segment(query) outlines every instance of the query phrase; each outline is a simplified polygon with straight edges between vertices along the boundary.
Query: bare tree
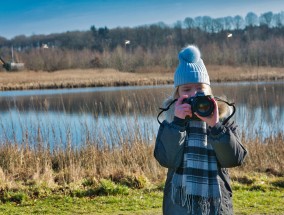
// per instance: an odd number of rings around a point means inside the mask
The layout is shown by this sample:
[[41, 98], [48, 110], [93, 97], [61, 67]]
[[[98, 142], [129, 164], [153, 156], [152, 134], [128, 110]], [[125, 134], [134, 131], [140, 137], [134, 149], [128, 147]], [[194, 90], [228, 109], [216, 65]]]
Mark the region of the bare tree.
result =
[[255, 13], [251, 12], [250, 12], [246, 15], [245, 19], [246, 25], [249, 26], [257, 26], [259, 23], [258, 17]]
[[237, 30], [239, 30], [244, 28], [244, 23], [245, 23], [243, 18], [240, 16], [238, 15], [233, 18], [236, 31]]
[[203, 17], [199, 16], [194, 18], [195, 26], [200, 29], [203, 29]]
[[183, 38], [182, 27], [182, 23], [181, 21], [177, 21], [174, 25], [174, 32], [176, 43], [179, 46], [183, 46], [184, 44]]
[[223, 29], [224, 31], [224, 18], [215, 18], [217, 19], [212, 19], [212, 31], [217, 33], [218, 32], [222, 31]]
[[261, 14], [260, 19], [260, 25], [267, 25], [269, 28], [271, 25], [273, 14], [272, 12], [267, 12], [263, 14]]
[[183, 24], [184, 22], [184, 26], [188, 29], [196, 27], [195, 26], [195, 24], [194, 19], [193, 19], [189, 17], [187, 17], [186, 19], [185, 17]]
[[227, 30], [232, 30], [234, 25], [234, 22], [233, 17], [229, 16], [225, 17], [224, 18], [224, 29]]
[[281, 13], [273, 14], [272, 21], [276, 27], [280, 28], [284, 26], [284, 12], [282, 11]]
[[210, 30], [212, 33], [212, 18], [208, 16], [203, 16], [202, 28], [205, 32], [209, 32]]

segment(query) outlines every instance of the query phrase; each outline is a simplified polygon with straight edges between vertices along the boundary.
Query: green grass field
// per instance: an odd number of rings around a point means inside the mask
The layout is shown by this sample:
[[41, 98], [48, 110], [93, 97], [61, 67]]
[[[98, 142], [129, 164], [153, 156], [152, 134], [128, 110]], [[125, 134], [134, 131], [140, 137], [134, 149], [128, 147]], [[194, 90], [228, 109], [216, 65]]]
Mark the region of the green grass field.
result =
[[[116, 184], [108, 180], [103, 180], [101, 184], [95, 188], [93, 184], [85, 185], [85, 188], [75, 187], [58, 188], [57, 190], [50, 190], [40, 187], [30, 187], [25, 190], [18, 190], [6, 192], [2, 189], [1, 194], [0, 214], [99, 214], [104, 215], [108, 214], [117, 215], [126, 215], [130, 214], [139, 215], [146, 214], [161, 215], [162, 197], [162, 186], [157, 186], [151, 185], [141, 189], [135, 189], [120, 184]], [[233, 181], [234, 196], [233, 197], [235, 214], [284, 214], [284, 178], [265, 175], [256, 175], [251, 177], [243, 177]]]

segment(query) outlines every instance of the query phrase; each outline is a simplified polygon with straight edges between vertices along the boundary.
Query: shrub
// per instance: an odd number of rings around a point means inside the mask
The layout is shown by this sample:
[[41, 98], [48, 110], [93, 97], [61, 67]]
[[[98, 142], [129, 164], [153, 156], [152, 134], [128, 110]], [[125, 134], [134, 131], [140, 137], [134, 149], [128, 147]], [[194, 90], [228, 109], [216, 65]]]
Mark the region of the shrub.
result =
[[283, 188], [284, 188], [284, 178], [279, 178], [281, 179], [277, 179], [271, 182], [272, 185], [276, 187]]
[[98, 188], [96, 189], [96, 193], [99, 195], [116, 195], [120, 194], [123, 195], [128, 195], [129, 193], [129, 188], [123, 185], [116, 184], [110, 180], [105, 179], [101, 179], [103, 180], [100, 180], [100, 184]]
[[128, 175], [121, 171], [117, 171], [112, 175], [110, 176], [111, 180], [117, 183], [127, 186], [127, 187], [141, 189], [146, 187], [148, 183], [149, 183], [147, 177], [143, 175]]
[[21, 204], [28, 199], [28, 197], [25, 193], [21, 192], [15, 192], [17, 193], [9, 192], [4, 191], [2, 194], [1, 192], [0, 199], [3, 203], [8, 202], [14, 202], [18, 204]]

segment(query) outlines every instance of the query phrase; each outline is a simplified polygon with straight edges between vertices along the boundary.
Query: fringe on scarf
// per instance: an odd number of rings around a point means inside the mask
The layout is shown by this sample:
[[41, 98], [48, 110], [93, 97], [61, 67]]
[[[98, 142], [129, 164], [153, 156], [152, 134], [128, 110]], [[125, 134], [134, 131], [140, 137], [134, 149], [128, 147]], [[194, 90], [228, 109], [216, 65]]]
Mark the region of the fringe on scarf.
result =
[[[183, 207], [187, 207], [187, 213], [190, 215], [217, 215], [219, 212], [221, 204], [221, 199], [217, 197], [215, 198], [209, 197], [205, 197], [190, 195], [186, 194], [186, 187], [176, 187], [172, 186], [172, 193], [171, 198], [174, 203]], [[212, 211], [210, 210], [213, 209]]]

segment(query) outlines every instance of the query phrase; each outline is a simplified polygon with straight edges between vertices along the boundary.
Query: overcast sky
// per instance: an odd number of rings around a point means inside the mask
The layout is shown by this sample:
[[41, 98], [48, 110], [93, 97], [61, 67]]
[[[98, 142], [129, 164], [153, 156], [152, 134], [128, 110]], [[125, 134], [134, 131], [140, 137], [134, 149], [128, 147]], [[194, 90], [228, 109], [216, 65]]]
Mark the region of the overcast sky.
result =
[[271, 11], [276, 14], [284, 10], [284, 0], [142, 0], [48, 0], [7, 0], [1, 1], [0, 10], [0, 36], [10, 39], [18, 35], [23, 35], [30, 36], [34, 34], [47, 34], [78, 30], [83, 31], [90, 29], [91, 26], [112, 28], [119, 27], [131, 27], [162, 22], [169, 25], [173, 24], [177, 21], [183, 21], [186, 17], [209, 16], [213, 18], [240, 15], [245, 17], [248, 12], [255, 12], [258, 16], [263, 13]]

